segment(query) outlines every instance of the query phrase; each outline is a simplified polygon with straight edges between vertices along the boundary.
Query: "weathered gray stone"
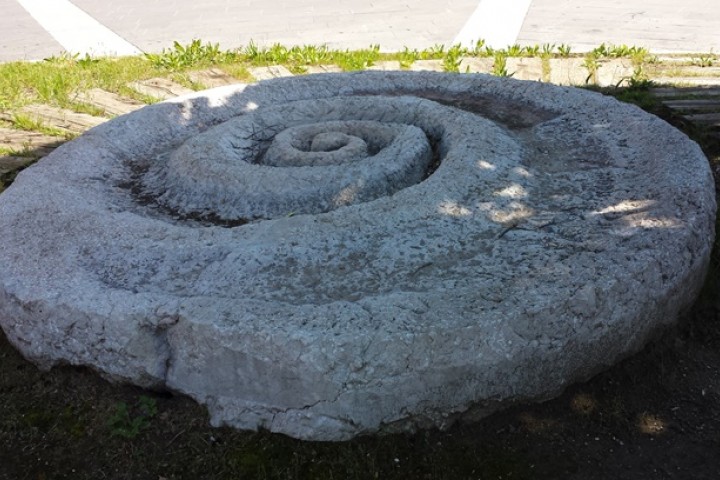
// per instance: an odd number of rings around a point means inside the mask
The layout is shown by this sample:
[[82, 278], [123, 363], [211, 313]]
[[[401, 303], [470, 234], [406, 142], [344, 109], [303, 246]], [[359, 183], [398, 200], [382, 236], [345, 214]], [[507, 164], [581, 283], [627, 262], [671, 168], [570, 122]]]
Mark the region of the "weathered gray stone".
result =
[[[62, 362], [93, 367], [110, 379], [180, 391], [208, 406], [214, 423], [252, 429], [261, 427], [301, 438], [335, 440], [360, 434], [447, 426], [460, 417], [476, 418], [518, 401], [544, 399], [641, 348], [649, 338], [692, 302], [701, 285], [714, 236], [715, 196], [709, 167], [698, 146], [665, 123], [632, 106], [586, 91], [480, 75], [362, 72], [276, 79], [255, 85], [225, 87], [150, 106], [97, 127], [26, 170], [0, 198], [0, 322], [10, 341], [28, 358], [44, 368]], [[402, 165], [372, 194], [353, 203], [324, 204], [325, 177], [337, 181], [336, 171], [351, 171], [347, 186], [396, 162]], [[290, 200], [297, 193], [322, 207], [305, 213], [243, 209], [260, 198], [269, 206], [275, 194]], [[433, 160], [402, 160], [395, 155], [410, 149], [425, 157], [429, 145]], [[306, 185], [295, 184], [293, 170], [312, 172]], [[339, 154], [330, 161], [316, 160], [314, 152]]]

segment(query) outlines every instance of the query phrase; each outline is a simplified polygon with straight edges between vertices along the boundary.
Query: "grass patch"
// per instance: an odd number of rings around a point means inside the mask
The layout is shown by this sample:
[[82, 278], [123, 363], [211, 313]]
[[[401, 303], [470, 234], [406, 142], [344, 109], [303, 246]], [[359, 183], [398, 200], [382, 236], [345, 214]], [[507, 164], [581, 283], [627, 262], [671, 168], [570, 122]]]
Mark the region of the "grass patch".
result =
[[75, 92], [97, 87], [116, 93], [124, 93], [125, 86], [128, 82], [160, 75], [167, 75], [168, 71], [153, 66], [146, 60], [140, 57], [104, 58], [89, 63], [70, 58], [62, 57], [35, 63], [14, 62], [0, 65], [0, 109], [8, 110], [32, 103], [40, 103], [72, 109], [76, 106], [72, 99]]

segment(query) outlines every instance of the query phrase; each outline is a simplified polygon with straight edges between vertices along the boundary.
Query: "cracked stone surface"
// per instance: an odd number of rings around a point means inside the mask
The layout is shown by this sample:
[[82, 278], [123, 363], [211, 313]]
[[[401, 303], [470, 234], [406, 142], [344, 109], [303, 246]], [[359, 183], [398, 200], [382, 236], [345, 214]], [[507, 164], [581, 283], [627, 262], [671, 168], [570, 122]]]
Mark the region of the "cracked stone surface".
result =
[[248, 429], [264, 428], [303, 439], [340, 440], [363, 434], [448, 426], [460, 418], [477, 418], [517, 402], [546, 399], [637, 350], [695, 300], [707, 267], [714, 234], [715, 197], [710, 169], [698, 146], [662, 121], [638, 109], [592, 92], [485, 76], [430, 73], [366, 72], [274, 79], [254, 85], [224, 87], [154, 105], [100, 125], [23, 172], [0, 198], [0, 323], [12, 344], [43, 369], [61, 363], [88, 365], [109, 379], [182, 392], [208, 407], [213, 423]]

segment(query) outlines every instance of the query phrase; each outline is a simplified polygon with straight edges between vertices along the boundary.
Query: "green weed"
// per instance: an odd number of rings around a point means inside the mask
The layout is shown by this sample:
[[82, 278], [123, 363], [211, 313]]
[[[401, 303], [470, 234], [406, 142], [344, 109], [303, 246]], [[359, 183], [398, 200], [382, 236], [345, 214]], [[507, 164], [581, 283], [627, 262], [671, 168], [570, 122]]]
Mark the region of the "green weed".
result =
[[555, 44], [546, 43], [542, 45], [541, 56], [544, 57], [548, 57], [552, 56], [555, 50]]
[[604, 43], [592, 50], [592, 54], [599, 58], [630, 58], [636, 60], [644, 61], [649, 56], [649, 52], [646, 48], [642, 47], [622, 45], [607, 45]]
[[398, 59], [400, 63], [400, 67], [403, 69], [408, 69], [413, 63], [421, 58], [420, 52], [416, 49], [410, 51], [406, 46], [403, 51], [398, 54]]
[[443, 70], [447, 72], [459, 72], [459, 68], [462, 60], [462, 57], [468, 54], [468, 50], [464, 48], [458, 44], [451, 47], [443, 58]]
[[586, 84], [592, 83], [593, 84], [597, 84], [597, 74], [600, 67], [600, 63], [599, 58], [601, 55], [596, 49], [590, 52], [586, 55], [584, 60], [582, 66], [588, 70], [588, 75], [585, 81]]
[[20, 113], [13, 114], [13, 126], [19, 130], [35, 131], [54, 136], [63, 137], [70, 140], [74, 135], [66, 132], [46, 125], [41, 121]]
[[506, 53], [508, 57], [518, 57], [522, 56], [525, 52], [525, 48], [518, 44], [515, 44], [510, 46], [506, 49]]
[[569, 57], [572, 49], [570, 45], [567, 45], [563, 43], [564, 44], [560, 44], [557, 48], [559, 56], [565, 58]]
[[705, 54], [707, 55], [702, 55], [692, 58], [692, 64], [696, 66], [703, 67], [712, 67], [716, 59], [715, 55], [711, 54]]
[[339, 67], [346, 71], [352, 71], [363, 70], [373, 65], [375, 61], [377, 61], [380, 56], [379, 52], [380, 48], [379, 45], [371, 45], [369, 49], [356, 50], [354, 51], [347, 50], [343, 52], [334, 52], [332, 59]]
[[445, 55], [445, 46], [441, 44], [435, 44], [434, 46], [428, 49], [423, 50], [420, 54], [420, 59], [424, 60], [435, 59], [442, 59]]
[[264, 52], [265, 61], [269, 63], [277, 65], [278, 64], [285, 63], [289, 60], [290, 54], [289, 50], [285, 47], [278, 43], [274, 43], [271, 47]]
[[217, 43], [213, 44], [209, 43], [204, 44], [198, 39], [193, 39], [190, 44], [183, 46], [179, 42], [175, 41], [172, 49], [165, 49], [159, 54], [146, 53], [145, 57], [152, 64], [157, 67], [172, 70], [177, 70], [196, 66], [202, 64], [209, 64], [220, 63], [227, 60], [229, 56], [229, 52], [222, 52]]
[[315, 65], [330, 61], [332, 57], [331, 53], [325, 45], [318, 46], [310, 45], [306, 45], [301, 47], [297, 46], [290, 49], [288, 56], [289, 61], [302, 65]]
[[540, 45], [534, 45], [532, 46], [525, 46], [522, 53], [523, 56], [532, 57], [536, 57], [540, 55], [541, 49]]
[[111, 435], [118, 436], [128, 439], [133, 439], [139, 435], [141, 431], [149, 427], [150, 420], [156, 416], [158, 412], [157, 401], [153, 398], [141, 395], [133, 407], [128, 406], [126, 402], [118, 402], [115, 406], [115, 410], [108, 422]]
[[508, 77], [513, 75], [509, 74], [507, 70], [507, 54], [503, 51], [499, 51], [494, 54], [494, 63], [492, 69], [492, 74], [497, 76], [504, 77]]

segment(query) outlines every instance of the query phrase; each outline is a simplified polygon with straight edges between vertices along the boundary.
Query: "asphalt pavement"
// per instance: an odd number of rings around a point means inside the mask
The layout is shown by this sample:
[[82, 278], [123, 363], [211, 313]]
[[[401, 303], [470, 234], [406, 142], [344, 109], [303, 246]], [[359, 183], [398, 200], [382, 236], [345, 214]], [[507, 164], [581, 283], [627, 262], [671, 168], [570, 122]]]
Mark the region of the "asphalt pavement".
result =
[[491, 0], [472, 1], [388, 0], [370, 2], [343, 0], [321, 2], [309, 0], [123, 0], [112, 2], [104, 0], [0, 0], [0, 62], [19, 60], [37, 60], [67, 51], [84, 55], [124, 55], [142, 52], [157, 52], [177, 41], [185, 44], [196, 38], [230, 49], [247, 45], [251, 41], [260, 46], [282, 45], [324, 44], [332, 48], [355, 49], [377, 44], [385, 51], [429, 48], [439, 44], [448, 46], [459, 42], [470, 47], [480, 38], [498, 49], [513, 44], [568, 44], [577, 52], [586, 51], [602, 43], [644, 46], [655, 53], [720, 53], [720, 11], [715, 0]]

